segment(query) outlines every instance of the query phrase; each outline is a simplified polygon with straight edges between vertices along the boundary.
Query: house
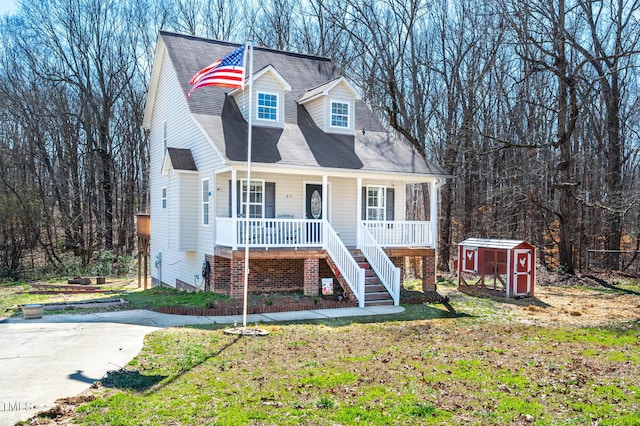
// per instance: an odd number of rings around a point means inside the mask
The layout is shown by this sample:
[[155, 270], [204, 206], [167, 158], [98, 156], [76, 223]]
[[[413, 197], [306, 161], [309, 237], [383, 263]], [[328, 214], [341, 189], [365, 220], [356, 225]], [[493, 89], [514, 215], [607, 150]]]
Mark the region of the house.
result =
[[[188, 96], [193, 73], [236, 49], [239, 45], [165, 32], [159, 34], [145, 108], [144, 125], [150, 139], [151, 282], [174, 287], [219, 292], [238, 299], [244, 292], [244, 245], [250, 247], [249, 293], [302, 291], [308, 295], [319, 295], [321, 279], [334, 278], [335, 287], [363, 306], [378, 303], [399, 303], [401, 270], [405, 256], [422, 256], [425, 272], [424, 289], [435, 289], [435, 251], [437, 224], [437, 184], [447, 174], [386, 130], [362, 100], [357, 88], [328, 59], [256, 47], [254, 51], [251, 183], [247, 181], [248, 85], [245, 90], [216, 87], [201, 88]], [[405, 202], [407, 184], [430, 183], [430, 221], [408, 221]]]

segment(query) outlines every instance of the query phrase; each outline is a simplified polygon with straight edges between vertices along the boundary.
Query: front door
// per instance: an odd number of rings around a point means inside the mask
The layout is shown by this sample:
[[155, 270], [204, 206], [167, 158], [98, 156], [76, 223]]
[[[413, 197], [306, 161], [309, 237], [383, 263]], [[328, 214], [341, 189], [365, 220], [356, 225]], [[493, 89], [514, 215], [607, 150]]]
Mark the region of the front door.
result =
[[[322, 203], [322, 184], [306, 184], [305, 191], [305, 218], [311, 220], [318, 220], [323, 218]], [[322, 239], [321, 230], [321, 224], [313, 222], [315, 223], [308, 223], [306, 226], [305, 238], [307, 243], [315, 244], [320, 243]]]
[[322, 185], [318, 184], [306, 184], [306, 198], [305, 211], [306, 219], [322, 219], [323, 215], [322, 208]]

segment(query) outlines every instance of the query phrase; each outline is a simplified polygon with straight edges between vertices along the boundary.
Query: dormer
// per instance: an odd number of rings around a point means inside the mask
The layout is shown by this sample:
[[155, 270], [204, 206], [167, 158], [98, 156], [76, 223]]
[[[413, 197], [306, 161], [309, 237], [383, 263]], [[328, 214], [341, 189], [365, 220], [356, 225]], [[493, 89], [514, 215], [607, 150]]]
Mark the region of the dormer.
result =
[[[282, 77], [271, 64], [254, 73], [253, 80], [253, 96], [252, 103], [253, 107], [252, 122], [254, 126], [279, 127], [284, 127], [285, 111], [285, 95], [291, 91], [292, 89], [288, 82]], [[248, 81], [244, 90], [235, 89], [229, 94], [234, 97], [240, 109], [245, 120], [248, 120], [248, 101], [246, 97], [248, 90]]]
[[338, 78], [306, 92], [297, 102], [305, 107], [316, 124], [319, 128], [328, 133], [353, 134], [355, 127], [355, 101], [362, 99], [356, 88], [352, 85], [343, 77]]

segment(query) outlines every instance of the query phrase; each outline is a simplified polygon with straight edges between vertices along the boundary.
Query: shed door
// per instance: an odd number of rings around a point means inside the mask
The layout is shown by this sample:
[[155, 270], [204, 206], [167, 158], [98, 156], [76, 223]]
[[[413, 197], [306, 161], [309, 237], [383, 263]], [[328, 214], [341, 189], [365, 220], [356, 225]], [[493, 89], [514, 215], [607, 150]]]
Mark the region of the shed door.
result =
[[471, 247], [463, 246], [462, 251], [463, 259], [461, 259], [462, 271], [470, 273], [478, 273], [478, 251], [477, 247]]
[[516, 249], [514, 252], [514, 259], [515, 261], [513, 283], [514, 281], [514, 295], [524, 295], [529, 294], [531, 290], [532, 272], [532, 251], [527, 249]]

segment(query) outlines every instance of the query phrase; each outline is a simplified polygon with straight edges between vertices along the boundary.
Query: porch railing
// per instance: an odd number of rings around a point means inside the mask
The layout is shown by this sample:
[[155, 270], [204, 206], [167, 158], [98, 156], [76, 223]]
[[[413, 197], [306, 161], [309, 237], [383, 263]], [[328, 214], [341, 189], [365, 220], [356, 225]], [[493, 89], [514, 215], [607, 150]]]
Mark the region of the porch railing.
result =
[[359, 302], [359, 307], [365, 307], [365, 270], [360, 267], [342, 241], [330, 225], [325, 227], [325, 249], [339, 270], [342, 276], [356, 296]]
[[360, 249], [384, 286], [392, 297], [395, 305], [399, 305], [400, 297], [400, 268], [396, 267], [373, 237], [366, 226], [361, 225], [361, 240]]
[[216, 220], [217, 225], [216, 232], [216, 244], [229, 246], [235, 249], [240, 246], [244, 247], [248, 237], [248, 246], [254, 248], [270, 248], [323, 247], [323, 230], [325, 225], [323, 220], [285, 219], [272, 218], [268, 219], [258, 218], [249, 218], [248, 225], [244, 218], [218, 218]]
[[409, 246], [424, 247], [435, 247], [434, 235], [431, 221], [361, 221], [365, 228], [369, 231], [376, 242], [383, 247], [405, 247]]

